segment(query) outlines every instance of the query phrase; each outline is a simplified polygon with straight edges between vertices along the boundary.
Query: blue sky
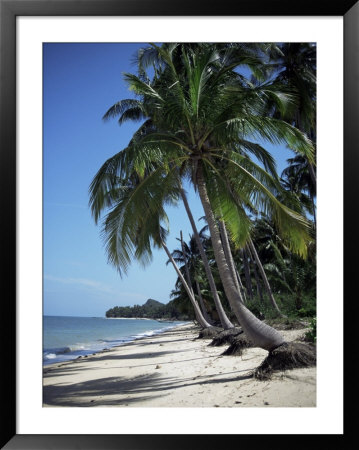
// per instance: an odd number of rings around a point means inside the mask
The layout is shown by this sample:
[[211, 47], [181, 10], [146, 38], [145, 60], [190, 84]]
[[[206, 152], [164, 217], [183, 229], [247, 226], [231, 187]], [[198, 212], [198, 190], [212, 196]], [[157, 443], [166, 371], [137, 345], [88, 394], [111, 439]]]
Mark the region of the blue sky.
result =
[[[164, 252], [155, 250], [152, 264], [144, 269], [134, 262], [126, 277], [121, 278], [115, 268], [108, 264], [100, 234], [100, 226], [95, 225], [88, 206], [88, 188], [95, 174], [105, 160], [125, 147], [139, 124], [128, 123], [120, 128], [115, 120], [104, 123], [101, 116], [119, 99], [132, 97], [122, 77], [123, 72], [136, 72], [132, 62], [136, 50], [146, 44], [77, 44], [48, 43], [43, 46], [43, 163], [44, 292], [44, 315], [104, 316], [107, 309], [117, 305], [123, 306], [143, 303], [150, 297], [167, 304], [170, 299], [170, 293], [175, 284], [176, 274], [170, 265], [166, 266], [167, 257]], [[176, 239], [182, 229], [185, 240], [192, 231], [183, 207], [168, 209], [170, 221], [170, 233], [167, 243], [171, 251], [179, 245]], [[266, 145], [276, 158], [279, 174], [285, 166], [285, 160], [293, 155], [289, 150]], [[189, 190], [189, 201], [194, 215], [197, 220], [204, 214], [196, 194]], [[200, 220], [199, 228], [205, 224]]]

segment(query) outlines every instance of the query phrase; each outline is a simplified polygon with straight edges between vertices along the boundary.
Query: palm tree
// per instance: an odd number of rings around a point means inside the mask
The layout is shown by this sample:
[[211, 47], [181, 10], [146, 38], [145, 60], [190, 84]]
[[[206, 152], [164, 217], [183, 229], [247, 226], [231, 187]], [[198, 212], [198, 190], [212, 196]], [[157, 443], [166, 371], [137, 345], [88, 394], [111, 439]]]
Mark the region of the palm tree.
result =
[[[257, 269], [257, 267], [258, 265], [256, 260], [252, 253], [249, 250], [250, 256], [250, 258], [253, 264], [253, 270], [256, 282], [257, 294], [260, 299], [261, 303], [264, 301], [263, 296], [261, 285], [258, 274]], [[247, 248], [248, 250], [248, 245]]]
[[245, 248], [241, 248], [240, 250], [243, 266], [245, 277], [246, 287], [248, 296], [251, 300], [253, 298], [253, 294], [252, 285], [248, 261], [248, 257], [247, 252]]
[[251, 238], [250, 238], [248, 242], [248, 247], [260, 272], [266, 290], [268, 294], [269, 299], [273, 307], [278, 314], [282, 316], [282, 314], [276, 302], [271, 289], [270, 284], [267, 277], [263, 266], [261, 262], [254, 244]]
[[294, 301], [291, 305], [287, 305], [290, 311], [301, 310], [304, 295], [315, 298], [316, 263], [315, 248], [315, 241], [312, 241], [308, 247], [308, 258], [304, 260], [291, 252], [285, 245], [278, 234], [275, 225], [265, 218], [255, 220], [253, 239], [257, 247], [265, 270], [268, 278], [273, 289], [278, 295], [285, 293], [290, 293]]
[[[208, 314], [207, 310], [204, 303], [198, 280], [201, 276], [200, 272], [203, 265], [194, 237], [192, 236], [188, 244], [183, 241], [182, 230], [180, 234], [181, 249], [175, 249], [172, 253], [173, 260], [177, 263], [183, 264], [179, 269], [185, 272], [187, 283], [190, 287], [193, 294], [194, 290], [193, 284], [195, 285], [201, 309], [203, 316], [208, 323], [212, 324], [212, 321]], [[170, 261], [167, 261], [168, 264]]]
[[[311, 43], [283, 43], [274, 50], [277, 56], [276, 60], [272, 66], [272, 70], [276, 71], [278, 80], [294, 92], [297, 99], [295, 106], [285, 114], [278, 114], [291, 123], [304, 132], [313, 140], [315, 140], [316, 132], [316, 110], [315, 106], [316, 92], [316, 46]], [[315, 164], [311, 161], [307, 161], [308, 170], [313, 184], [316, 187], [316, 181]]]
[[194, 309], [195, 314], [196, 318], [200, 325], [204, 328], [210, 328], [211, 324], [207, 321], [200, 309], [194, 296], [193, 290], [192, 289], [188, 282], [186, 282], [184, 277], [179, 269], [176, 264], [173, 258], [164, 241], [162, 241], [162, 247], [165, 251], [175, 270], [180, 280], [186, 291]]
[[[183, 177], [190, 180], [199, 194], [208, 224], [216, 262], [226, 295], [237, 318], [250, 340], [264, 349], [271, 350], [284, 343], [284, 339], [277, 331], [260, 321], [244, 306], [240, 292], [236, 287], [225, 257], [217, 223], [218, 219], [224, 220], [236, 245], [242, 244], [248, 239], [251, 223], [243, 207], [255, 210], [265, 210], [277, 223], [280, 231], [292, 250], [305, 256], [306, 244], [309, 239], [307, 222], [304, 217], [280, 203], [276, 197], [281, 188], [277, 178], [257, 165], [248, 157], [248, 153], [258, 153], [270, 172], [270, 163], [263, 148], [246, 139], [259, 137], [274, 143], [286, 142], [295, 152], [303, 153], [311, 162], [313, 158], [313, 146], [307, 137], [293, 126], [283, 121], [264, 115], [268, 97], [282, 103], [292, 100], [280, 92], [275, 84], [253, 85], [235, 70], [240, 64], [249, 64], [253, 61], [244, 50], [242, 60], [239, 53], [228, 48], [218, 52], [215, 45], [205, 44], [194, 47], [177, 44], [171, 44], [160, 46], [152, 45], [161, 63], [155, 69], [153, 80], [131, 74], [124, 75], [130, 87], [141, 99], [136, 101], [128, 100], [117, 103], [107, 112], [107, 117], [120, 114], [120, 123], [130, 118], [147, 118], [125, 150], [108, 161], [96, 176], [91, 188], [91, 204], [95, 217], [108, 203], [103, 193], [118, 188], [113, 181], [120, 173], [120, 180], [129, 178], [135, 173], [141, 180], [134, 193], [135, 199], [125, 206], [133, 213], [142, 214], [137, 205], [142, 203], [139, 197], [146, 198], [150, 211], [162, 220], [164, 203], [170, 198], [177, 198]], [[111, 229], [107, 239], [117, 244], [109, 249], [122, 257], [111, 257], [116, 262], [129, 264], [129, 248], [136, 247], [135, 256], [143, 256], [143, 251], [137, 252], [137, 237], [127, 230], [129, 224], [119, 221], [117, 230]], [[144, 229], [141, 236], [147, 244], [152, 234], [150, 229]], [[148, 187], [160, 185], [162, 192], [153, 191]], [[109, 214], [113, 216], [116, 207]]]
[[314, 224], [316, 224], [315, 202], [316, 192], [316, 183], [312, 176], [310, 166], [306, 158], [301, 155], [296, 155], [295, 157], [287, 159], [289, 165], [282, 171], [281, 178], [282, 186], [298, 198], [299, 202], [304, 208], [308, 212], [313, 215], [314, 220]]
[[233, 328], [234, 326], [229, 319], [224, 310], [218, 294], [216, 286], [209, 263], [202, 241], [201, 236], [197, 229], [191, 210], [188, 203], [185, 191], [184, 192], [183, 187], [180, 192], [182, 200], [193, 230], [195, 240], [203, 262], [207, 278], [209, 282], [210, 287], [215, 305], [222, 327], [225, 329]]

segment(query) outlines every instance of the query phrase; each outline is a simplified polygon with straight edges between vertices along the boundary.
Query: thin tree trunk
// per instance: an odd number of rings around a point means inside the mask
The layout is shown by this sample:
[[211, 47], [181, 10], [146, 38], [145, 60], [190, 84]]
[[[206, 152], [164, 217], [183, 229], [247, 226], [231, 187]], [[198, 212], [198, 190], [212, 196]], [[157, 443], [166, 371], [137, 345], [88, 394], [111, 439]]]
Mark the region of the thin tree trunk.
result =
[[237, 269], [236, 267], [235, 272], [236, 270], [236, 275], [241, 291], [244, 302], [248, 301], [247, 300], [245, 291], [241, 278]]
[[314, 198], [315, 197], [311, 196], [312, 205], [313, 209], [313, 216], [315, 228], [316, 230], [316, 209], [315, 205]]
[[[310, 176], [315, 187], [316, 190], [317, 183], [317, 179], [313, 164], [310, 163], [306, 157], [307, 160]], [[302, 122], [299, 113], [299, 117], [297, 119], [297, 125], [298, 129], [304, 133], [306, 133], [306, 132], [302, 126]], [[315, 139], [315, 134], [312, 132], [310, 132], [310, 138], [314, 143]]]
[[244, 270], [245, 274], [246, 285], [247, 289], [247, 293], [250, 299], [254, 298], [253, 297], [252, 285], [251, 281], [249, 268], [248, 263], [247, 255], [245, 250], [243, 249], [241, 249], [241, 253], [243, 261]]
[[269, 283], [263, 267], [259, 258], [256, 250], [252, 240], [250, 239], [249, 238], [248, 245], [254, 257], [260, 272], [267, 292], [271, 303], [274, 308], [278, 313], [278, 314], [282, 316], [282, 314], [278, 307], [278, 306], [275, 300]]
[[279, 332], [261, 321], [244, 306], [240, 292], [236, 288], [226, 261], [222, 245], [221, 244], [220, 234], [212, 210], [208, 196], [206, 187], [202, 172], [200, 165], [197, 172], [197, 181], [199, 194], [205, 213], [210, 231], [213, 248], [217, 265], [227, 298], [231, 304], [238, 320], [248, 338], [256, 345], [269, 351], [286, 342]]
[[210, 318], [205, 305], [204, 302], [201, 292], [199, 284], [197, 280], [195, 280], [197, 292], [199, 299], [200, 306], [202, 311], [202, 313], [206, 321], [212, 325], [213, 325], [213, 322], [211, 318]]
[[312, 164], [308, 162], [308, 165], [311, 178], [314, 185], [316, 188], [316, 174], [314, 170], [314, 168]]
[[213, 297], [215, 305], [221, 324], [224, 329], [234, 328], [234, 326], [229, 319], [226, 314], [220, 301], [215, 283], [209, 264], [207, 256], [204, 249], [194, 220], [187, 199], [186, 195], [183, 189], [181, 187], [181, 195], [188, 217], [190, 221], [197, 245], [202, 259], [207, 277]]
[[221, 220], [219, 220], [219, 228], [223, 247], [226, 259], [235, 285], [238, 291], [240, 291], [240, 287], [236, 276], [234, 263], [233, 258], [230, 247], [227, 231], [224, 222]]
[[[191, 278], [187, 261], [187, 257], [184, 244], [182, 231], [180, 231], [180, 238], [183, 256], [184, 256], [184, 262], [186, 275], [187, 283], [191, 291], [194, 298], [195, 298], [192, 286]], [[213, 324], [207, 313], [203, 300], [199, 285], [197, 280], [195, 280], [197, 292], [199, 297], [201, 310], [204, 318], [207, 322], [213, 325]]]
[[248, 248], [251, 261], [252, 259], [253, 265], [254, 273], [256, 281], [258, 297], [259, 295], [260, 299], [260, 300], [263, 304], [263, 296], [259, 278], [256, 267], [257, 265], [256, 261], [249, 248]]
[[193, 295], [182, 274], [176, 264], [174, 260], [165, 243], [162, 241], [161, 243], [176, 272], [182, 283], [186, 291], [193, 306], [196, 318], [199, 323], [203, 328], [208, 328], [212, 326], [205, 320], [195, 299]]
[[180, 231], [180, 238], [182, 250], [182, 252], [184, 259], [185, 270], [187, 281], [187, 283], [191, 291], [193, 296], [194, 296], [191, 279], [189, 270], [187, 262], [187, 256], [185, 250], [182, 231]]
[[254, 262], [253, 268], [257, 286], [257, 293], [260, 299], [261, 303], [263, 303], [263, 296], [262, 289], [260, 285], [260, 282], [256, 267], [256, 263]]

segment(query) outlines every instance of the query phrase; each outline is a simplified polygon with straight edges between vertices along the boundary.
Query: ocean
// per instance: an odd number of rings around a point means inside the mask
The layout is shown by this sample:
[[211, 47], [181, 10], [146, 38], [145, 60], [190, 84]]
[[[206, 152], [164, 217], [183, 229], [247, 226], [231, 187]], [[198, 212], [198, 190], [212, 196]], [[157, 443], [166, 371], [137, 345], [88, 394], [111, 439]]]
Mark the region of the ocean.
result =
[[188, 322], [159, 322], [155, 320], [127, 319], [110, 319], [98, 317], [43, 316], [43, 365], [47, 364], [66, 361], [97, 352], [141, 338], [148, 336], [152, 336], [174, 327], [187, 323]]

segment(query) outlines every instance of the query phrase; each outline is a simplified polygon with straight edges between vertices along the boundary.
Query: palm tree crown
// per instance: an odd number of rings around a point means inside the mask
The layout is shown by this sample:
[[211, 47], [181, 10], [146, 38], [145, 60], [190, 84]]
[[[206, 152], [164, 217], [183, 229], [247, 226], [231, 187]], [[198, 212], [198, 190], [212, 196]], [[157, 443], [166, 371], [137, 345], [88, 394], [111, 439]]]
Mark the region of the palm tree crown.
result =
[[[144, 120], [126, 148], [105, 162], [90, 185], [90, 204], [96, 221], [107, 207], [110, 211], [104, 219], [103, 234], [110, 261], [125, 272], [133, 257], [146, 263], [151, 259], [151, 245], [161, 246], [165, 239], [166, 205], [179, 201], [182, 179], [190, 180], [200, 196], [208, 222], [217, 263], [227, 296], [235, 306], [238, 294], [228, 276], [228, 272], [216, 227], [216, 220], [221, 219], [226, 225], [234, 244], [241, 246], [248, 240], [251, 228], [248, 211], [263, 212], [274, 220], [283, 238], [292, 251], [304, 256], [310, 239], [308, 223], [303, 216], [281, 203], [277, 198], [282, 189], [275, 171], [275, 163], [267, 151], [254, 141], [259, 138], [275, 143], [284, 143], [313, 163], [313, 145], [306, 135], [287, 122], [267, 115], [269, 101], [275, 102], [283, 111], [295, 101], [292, 96], [281, 91], [281, 85], [274, 82], [249, 81], [236, 70], [243, 64], [251, 67], [256, 74], [261, 75], [261, 61], [254, 45], [220, 46], [210, 44], [166, 44], [159, 46], [152, 44], [151, 51], [143, 52], [139, 59], [139, 75], [125, 74], [125, 79], [138, 98], [134, 100], [121, 100], [105, 114], [105, 119], [118, 115], [120, 124], [128, 120]], [[251, 334], [251, 326], [243, 315], [244, 306], [237, 306], [235, 311], [245, 331], [264, 348], [272, 348], [282, 342], [277, 335], [268, 343], [258, 330]], [[145, 71], [150, 63], [154, 64], [154, 74], [151, 80]], [[265, 168], [253, 162], [251, 154], [259, 159]]]

